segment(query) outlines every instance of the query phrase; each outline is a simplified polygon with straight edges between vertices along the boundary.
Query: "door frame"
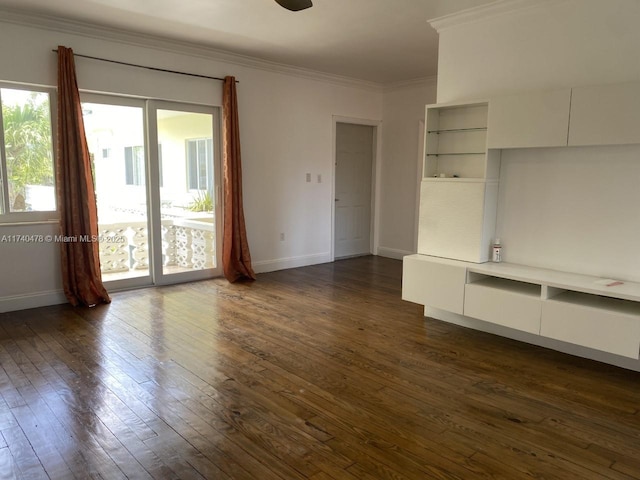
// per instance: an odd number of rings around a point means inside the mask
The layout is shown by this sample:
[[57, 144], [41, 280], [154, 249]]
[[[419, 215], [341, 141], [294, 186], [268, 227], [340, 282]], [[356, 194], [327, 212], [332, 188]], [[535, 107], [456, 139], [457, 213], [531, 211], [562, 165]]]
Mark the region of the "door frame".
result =
[[331, 262], [335, 261], [335, 205], [336, 183], [336, 161], [337, 155], [336, 132], [338, 123], [343, 123], [367, 126], [373, 127], [373, 145], [371, 199], [370, 242], [370, 252], [377, 256], [379, 244], [379, 229], [380, 207], [379, 203], [381, 184], [381, 168], [380, 161], [382, 149], [382, 138], [381, 131], [382, 121], [378, 120], [332, 115], [332, 164], [331, 173], [332, 177], [331, 186], [331, 227], [330, 256]]

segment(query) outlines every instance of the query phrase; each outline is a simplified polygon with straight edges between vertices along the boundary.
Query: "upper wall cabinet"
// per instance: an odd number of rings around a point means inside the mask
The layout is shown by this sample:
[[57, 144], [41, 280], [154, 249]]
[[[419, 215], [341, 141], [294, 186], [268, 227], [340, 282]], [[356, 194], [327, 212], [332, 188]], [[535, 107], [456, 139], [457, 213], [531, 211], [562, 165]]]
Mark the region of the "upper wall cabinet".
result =
[[510, 148], [544, 147], [566, 146], [569, 123], [569, 116], [571, 101], [571, 88], [559, 90], [523, 93], [514, 95], [492, 98], [489, 103], [488, 122], [488, 147], [493, 149]]
[[571, 113], [568, 144], [572, 146], [587, 145], [603, 145], [640, 143], [640, 83], [625, 83], [611, 85], [584, 87], [577, 87], [572, 90]]

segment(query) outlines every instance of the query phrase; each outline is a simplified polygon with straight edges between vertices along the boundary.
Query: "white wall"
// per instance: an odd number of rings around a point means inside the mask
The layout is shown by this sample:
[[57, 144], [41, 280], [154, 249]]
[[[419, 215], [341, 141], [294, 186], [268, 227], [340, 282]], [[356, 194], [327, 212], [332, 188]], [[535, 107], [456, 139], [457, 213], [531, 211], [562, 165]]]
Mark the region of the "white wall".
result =
[[[238, 88], [247, 230], [255, 269], [262, 271], [329, 261], [331, 246], [332, 171], [332, 115], [377, 120], [382, 120], [382, 90], [377, 86], [282, 68], [271, 69], [262, 64], [182, 45], [151, 41], [147, 39], [63, 24], [28, 25], [18, 16], [3, 16], [4, 23], [0, 23], [0, 80], [51, 86], [56, 84], [56, 55], [50, 51], [60, 45], [73, 48], [76, 53], [116, 59], [122, 61], [215, 76], [235, 75], [240, 82]], [[76, 62], [79, 85], [82, 90], [133, 95], [219, 106], [221, 102], [221, 83], [212, 81], [149, 71], [78, 58]], [[5, 274], [0, 277], [0, 311], [14, 308], [18, 298], [20, 308], [51, 303], [60, 298], [59, 253], [56, 244], [9, 246], [0, 243], [0, 260]], [[35, 227], [0, 227], [0, 234], [31, 232]], [[311, 172], [314, 179], [320, 174], [324, 182], [305, 183], [306, 172]], [[56, 226], [45, 225], [34, 229], [48, 233]], [[280, 233], [285, 233], [285, 241], [280, 241]]]
[[383, 182], [381, 188], [379, 254], [399, 259], [404, 255], [416, 252], [415, 237], [416, 214], [418, 194], [419, 166], [419, 150], [423, 140], [423, 132], [420, 128], [420, 122], [424, 120], [425, 105], [435, 103], [436, 95], [436, 83], [434, 78], [388, 89], [384, 93], [383, 112], [382, 178]]
[[[516, 0], [501, 3], [505, 11], [501, 14], [484, 18], [480, 15], [469, 17], [469, 22], [447, 26], [443, 23], [440, 35], [438, 77], [438, 102], [485, 97], [495, 93], [622, 82], [640, 79], [640, 57], [637, 50], [640, 45], [640, 2], [632, 0]], [[510, 3], [520, 7], [510, 12], [506, 9]], [[492, 11], [486, 8], [478, 12]]]
[[640, 189], [637, 184], [640, 177], [640, 145], [503, 150], [500, 181], [498, 219], [496, 235], [503, 242], [504, 261], [609, 278], [620, 278], [640, 282], [640, 249], [637, 244], [640, 233], [640, 214], [637, 207], [640, 203]]

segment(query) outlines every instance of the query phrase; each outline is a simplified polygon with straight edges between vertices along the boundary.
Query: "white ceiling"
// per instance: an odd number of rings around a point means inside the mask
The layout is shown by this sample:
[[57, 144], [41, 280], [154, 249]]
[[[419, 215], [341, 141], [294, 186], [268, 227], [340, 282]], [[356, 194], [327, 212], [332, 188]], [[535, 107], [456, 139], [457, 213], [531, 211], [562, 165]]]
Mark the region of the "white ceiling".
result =
[[438, 36], [426, 20], [490, 2], [495, 0], [313, 0], [314, 7], [298, 12], [287, 11], [271, 0], [0, 0], [0, 6], [23, 12], [62, 18], [184, 41], [277, 63], [384, 84], [400, 82], [436, 75]]

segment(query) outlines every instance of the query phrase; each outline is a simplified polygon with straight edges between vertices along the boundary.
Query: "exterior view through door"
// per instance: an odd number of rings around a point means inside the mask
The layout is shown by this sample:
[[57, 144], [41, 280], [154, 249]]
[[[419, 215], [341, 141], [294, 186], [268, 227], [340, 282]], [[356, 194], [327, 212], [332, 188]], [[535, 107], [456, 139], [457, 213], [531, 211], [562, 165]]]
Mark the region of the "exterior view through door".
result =
[[340, 258], [370, 254], [371, 250], [372, 172], [373, 166], [374, 138], [374, 126], [337, 122], [336, 129], [335, 201], [334, 258]]
[[138, 285], [176, 283], [220, 275], [219, 247], [221, 211], [216, 193], [220, 176], [216, 109], [209, 107], [89, 95], [83, 97], [83, 117], [94, 171], [100, 240], [99, 252], [103, 281], [124, 287]]

